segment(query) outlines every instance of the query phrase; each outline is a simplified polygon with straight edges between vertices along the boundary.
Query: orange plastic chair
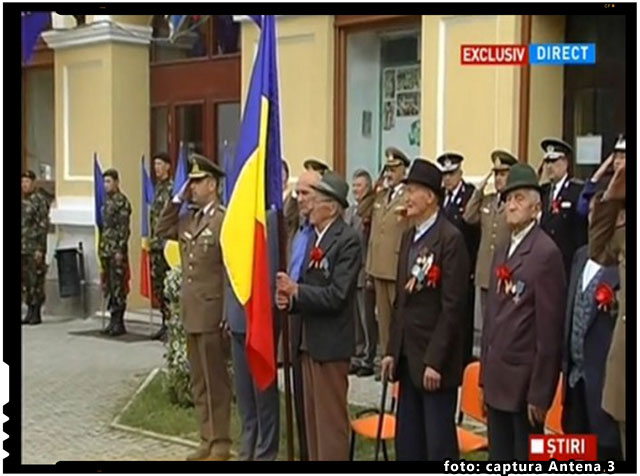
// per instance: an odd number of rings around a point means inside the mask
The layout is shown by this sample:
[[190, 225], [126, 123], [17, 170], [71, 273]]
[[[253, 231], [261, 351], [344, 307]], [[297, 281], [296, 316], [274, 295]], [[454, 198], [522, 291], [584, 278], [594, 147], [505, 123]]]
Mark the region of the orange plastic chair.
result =
[[564, 388], [564, 382], [563, 375], [561, 372], [557, 387], [551, 407], [547, 413], [545, 421], [545, 428], [553, 433], [560, 435], [564, 434], [562, 423], [563, 401], [562, 403]]
[[461, 415], [460, 421], [457, 427], [457, 433], [459, 449], [461, 453], [467, 453], [482, 450], [488, 448], [488, 439], [469, 430], [461, 427], [462, 417], [465, 415], [486, 425], [486, 418], [483, 414], [483, 400], [479, 385], [480, 362], [471, 362], [464, 370], [462, 386], [460, 411]]
[[[371, 408], [357, 413], [355, 419], [351, 421], [350, 460], [354, 460], [356, 436], [360, 436], [369, 439], [376, 440], [380, 419], [380, 409]], [[390, 412], [383, 411], [382, 422], [381, 443], [384, 460], [388, 461], [388, 455], [386, 441], [395, 439], [396, 425], [396, 419], [395, 412], [399, 394], [399, 385], [396, 381], [393, 386]]]

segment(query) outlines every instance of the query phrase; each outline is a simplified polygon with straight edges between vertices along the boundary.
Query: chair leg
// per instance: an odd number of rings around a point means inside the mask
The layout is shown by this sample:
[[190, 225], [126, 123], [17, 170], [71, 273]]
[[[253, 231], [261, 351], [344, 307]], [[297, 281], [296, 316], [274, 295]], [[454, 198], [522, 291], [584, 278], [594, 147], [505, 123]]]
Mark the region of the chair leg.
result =
[[382, 440], [382, 444], [383, 456], [385, 461], [389, 461], [387, 450], [386, 441], [384, 440]]
[[349, 460], [352, 461], [354, 460], [355, 448], [355, 442], [356, 436], [355, 432], [352, 431], [351, 434], [350, 443], [350, 447]]

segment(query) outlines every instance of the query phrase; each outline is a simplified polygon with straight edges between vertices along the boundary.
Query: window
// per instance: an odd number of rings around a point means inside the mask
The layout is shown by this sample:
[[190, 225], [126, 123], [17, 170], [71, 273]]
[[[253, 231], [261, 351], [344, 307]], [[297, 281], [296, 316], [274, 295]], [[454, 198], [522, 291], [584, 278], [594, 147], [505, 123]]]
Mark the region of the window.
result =
[[188, 105], [180, 105], [176, 106], [177, 133], [177, 138], [178, 144], [182, 143], [186, 145], [188, 153], [196, 152], [194, 153], [204, 154], [203, 131], [203, 115], [204, 109], [203, 104], [192, 104]]

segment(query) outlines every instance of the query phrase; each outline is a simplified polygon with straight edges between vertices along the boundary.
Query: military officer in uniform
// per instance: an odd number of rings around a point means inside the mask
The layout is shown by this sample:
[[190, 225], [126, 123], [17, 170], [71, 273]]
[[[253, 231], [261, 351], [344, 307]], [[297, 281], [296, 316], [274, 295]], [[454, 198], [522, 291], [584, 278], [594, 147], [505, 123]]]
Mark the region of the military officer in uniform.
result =
[[316, 172], [321, 175], [325, 175], [323, 174], [330, 169], [329, 165], [323, 160], [315, 157], [312, 157], [307, 159], [303, 162], [303, 166], [305, 170], [311, 170]]
[[464, 318], [461, 322], [463, 327], [463, 365], [469, 363], [472, 359], [475, 296], [474, 287], [474, 274], [479, 242], [479, 226], [465, 222], [463, 218], [467, 205], [475, 189], [473, 185], [464, 181], [461, 165], [465, 158], [458, 152], [445, 152], [436, 159], [440, 165], [443, 175], [443, 186], [445, 190], [444, 204], [442, 209], [445, 216], [462, 232], [469, 256], [470, 268], [467, 301]]
[[576, 250], [587, 242], [587, 218], [578, 213], [577, 206], [584, 182], [570, 177], [568, 171], [569, 163], [572, 153], [572, 147], [562, 140], [554, 138], [547, 138], [541, 141], [541, 147], [544, 153], [543, 159], [546, 175], [549, 179], [548, 183], [542, 185], [542, 209], [541, 226], [554, 241], [562, 253], [565, 270], [565, 274], [569, 276], [573, 256]]
[[110, 311], [110, 321], [108, 327], [102, 331], [114, 337], [126, 333], [124, 315], [126, 308], [126, 301], [129, 290], [130, 271], [128, 257], [128, 243], [130, 235], [130, 227], [131, 205], [128, 199], [119, 189], [119, 175], [115, 169], [108, 169], [103, 173], [104, 185], [107, 197], [102, 207], [103, 227], [100, 234], [99, 247], [99, 254], [102, 270], [102, 285], [103, 291], [108, 297], [108, 307]]
[[[158, 236], [165, 239], [179, 240], [182, 267], [181, 314], [187, 337], [187, 350], [191, 373], [193, 398], [200, 423], [200, 445], [196, 451], [187, 456], [187, 460], [227, 460], [230, 455], [230, 420], [231, 384], [227, 366], [229, 351], [228, 335], [222, 330], [226, 327], [223, 317], [224, 286], [225, 274], [219, 237], [225, 210], [218, 197], [218, 182], [225, 174], [218, 166], [204, 156], [192, 154], [190, 158], [189, 182], [183, 191], [165, 206], [160, 216], [156, 231]], [[181, 202], [192, 200], [198, 208], [180, 217], [179, 213]]]
[[44, 285], [44, 280], [47, 268], [45, 263], [47, 230], [49, 225], [49, 204], [42, 193], [38, 191], [35, 185], [36, 174], [30, 170], [23, 173], [21, 177], [22, 198], [21, 215], [21, 243], [22, 281], [24, 300], [29, 309], [22, 323], [34, 325], [41, 323], [41, 307], [45, 300]]
[[173, 187], [173, 182], [170, 175], [171, 167], [171, 162], [169, 156], [164, 153], [159, 153], [154, 156], [153, 163], [156, 180], [154, 201], [151, 206], [150, 213], [150, 220], [151, 230], [150, 243], [152, 274], [152, 280], [154, 297], [157, 303], [159, 303], [162, 316], [162, 325], [160, 330], [152, 336], [152, 340], [165, 339], [167, 329], [166, 324], [170, 317], [170, 313], [167, 299], [164, 294], [164, 280], [169, 268], [164, 256], [164, 247], [165, 241], [156, 235], [156, 227], [160, 214], [166, 204], [170, 201]]
[[[486, 314], [486, 307], [487, 293], [491, 271], [490, 267], [496, 247], [508, 240], [509, 232], [504, 215], [504, 201], [500, 194], [505, 185], [510, 167], [519, 162], [510, 152], [497, 149], [490, 154], [493, 167], [490, 173], [486, 176], [473, 193], [467, 205], [463, 215], [464, 221], [471, 225], [481, 225], [481, 235], [479, 249], [475, 267], [475, 285], [480, 291], [482, 315], [475, 319], [475, 329], [479, 332], [482, 328], [482, 323]], [[494, 179], [495, 192], [485, 193], [486, 186], [492, 175]]]
[[[371, 196], [368, 200], [373, 200], [373, 206], [369, 207], [364, 203], [359, 204], [360, 208], [370, 210], [371, 215], [370, 219], [371, 227], [365, 267], [365, 273], [373, 279], [376, 298], [379, 343], [381, 352], [384, 352], [388, 344], [392, 313], [396, 292], [397, 263], [402, 234], [408, 227], [407, 221], [404, 217], [405, 203], [404, 189], [405, 185], [401, 182], [405, 177], [410, 161], [404, 153], [395, 147], [389, 147], [386, 151], [386, 164], [383, 172], [387, 180], [388, 187]], [[362, 216], [364, 221], [368, 220], [368, 216]], [[360, 201], [365, 202], [368, 197]]]

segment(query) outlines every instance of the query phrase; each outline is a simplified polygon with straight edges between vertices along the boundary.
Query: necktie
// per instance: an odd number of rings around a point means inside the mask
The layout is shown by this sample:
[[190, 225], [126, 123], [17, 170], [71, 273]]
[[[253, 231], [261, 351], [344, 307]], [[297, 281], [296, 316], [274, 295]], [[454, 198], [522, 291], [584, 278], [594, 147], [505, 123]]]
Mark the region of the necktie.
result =
[[387, 203], [390, 203], [392, 201], [394, 193], [394, 189], [392, 187], [389, 191], [388, 200], [387, 198]]

